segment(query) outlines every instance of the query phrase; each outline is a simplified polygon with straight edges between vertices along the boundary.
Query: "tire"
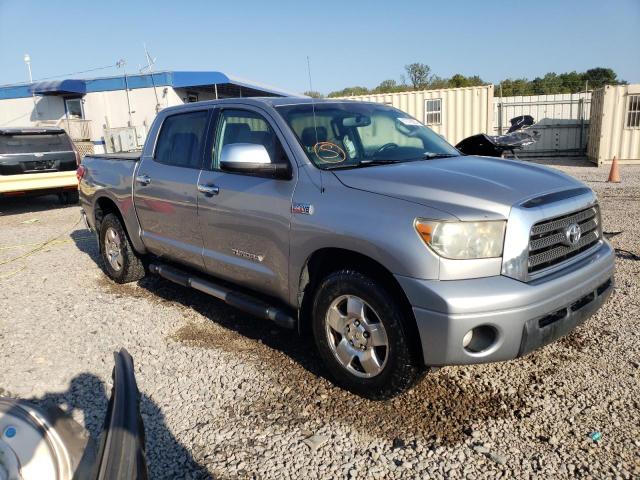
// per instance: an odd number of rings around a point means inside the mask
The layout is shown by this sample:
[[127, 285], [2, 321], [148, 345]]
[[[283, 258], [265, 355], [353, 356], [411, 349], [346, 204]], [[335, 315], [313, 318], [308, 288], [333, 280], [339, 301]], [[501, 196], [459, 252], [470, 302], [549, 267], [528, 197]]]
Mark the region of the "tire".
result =
[[61, 205], [68, 205], [77, 204], [79, 201], [79, 191], [65, 191], [58, 193], [58, 200]]
[[358, 395], [374, 400], [390, 399], [412, 387], [424, 376], [426, 369], [409, 343], [409, 322], [413, 321], [404, 310], [399, 302], [382, 286], [364, 274], [351, 270], [341, 270], [328, 275], [319, 285], [313, 302], [312, 319], [314, 337], [320, 355], [336, 384]]
[[103, 262], [105, 272], [114, 281], [121, 284], [132, 282], [139, 280], [145, 276], [145, 269], [141, 258], [136, 254], [124, 229], [118, 216], [114, 214], [107, 214], [101, 222], [99, 237], [100, 251]]

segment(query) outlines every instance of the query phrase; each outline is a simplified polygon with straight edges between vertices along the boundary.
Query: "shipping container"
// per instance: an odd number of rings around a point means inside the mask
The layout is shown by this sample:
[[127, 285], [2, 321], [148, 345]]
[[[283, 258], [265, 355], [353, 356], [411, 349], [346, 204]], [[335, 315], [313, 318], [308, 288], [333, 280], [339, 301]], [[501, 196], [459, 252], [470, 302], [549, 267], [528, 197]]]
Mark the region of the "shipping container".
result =
[[640, 164], [640, 84], [633, 84], [629, 85], [607, 86], [597, 90], [592, 94], [590, 132], [587, 153], [589, 159], [598, 165], [610, 163], [615, 155], [620, 163], [631, 164]]

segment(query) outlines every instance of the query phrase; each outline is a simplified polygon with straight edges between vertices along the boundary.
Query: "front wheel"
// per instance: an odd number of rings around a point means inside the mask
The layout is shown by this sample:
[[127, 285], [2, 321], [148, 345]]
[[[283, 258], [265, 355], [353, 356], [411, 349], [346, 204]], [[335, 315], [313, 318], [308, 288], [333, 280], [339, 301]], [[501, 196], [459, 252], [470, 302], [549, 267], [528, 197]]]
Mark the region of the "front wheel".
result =
[[118, 283], [127, 283], [139, 280], [145, 275], [145, 271], [143, 263], [141, 259], [134, 250], [124, 229], [118, 216], [111, 214], [107, 214], [101, 222], [99, 238], [100, 242], [100, 249], [105, 271], [110, 278]]
[[316, 345], [330, 373], [339, 385], [359, 395], [376, 400], [389, 399], [410, 388], [422, 378], [425, 368], [409, 346], [408, 323], [411, 319], [406, 315], [401, 306], [386, 290], [367, 276], [351, 270], [344, 270], [330, 274], [320, 285], [315, 296], [313, 311], [313, 328]]

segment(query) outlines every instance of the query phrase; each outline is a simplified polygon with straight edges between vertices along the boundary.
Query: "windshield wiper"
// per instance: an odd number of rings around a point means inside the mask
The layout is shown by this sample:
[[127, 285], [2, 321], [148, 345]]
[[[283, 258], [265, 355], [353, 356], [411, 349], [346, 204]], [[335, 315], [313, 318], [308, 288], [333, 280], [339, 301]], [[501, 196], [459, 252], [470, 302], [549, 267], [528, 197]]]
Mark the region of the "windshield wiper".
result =
[[404, 161], [402, 160], [380, 159], [368, 159], [366, 160], [361, 160], [358, 165], [378, 165], [385, 164], [398, 163]]
[[351, 169], [355, 168], [359, 168], [376, 165], [382, 165], [386, 164], [399, 163], [403, 161], [403, 160], [376, 159], [368, 159], [366, 160], [362, 160], [355, 164], [337, 164], [333, 166], [326, 167], [327, 170], [344, 169], [350, 168]]
[[441, 158], [447, 158], [460, 156], [459, 154], [449, 153], [434, 153], [428, 152], [423, 155], [422, 158], [423, 159], [427, 160]]

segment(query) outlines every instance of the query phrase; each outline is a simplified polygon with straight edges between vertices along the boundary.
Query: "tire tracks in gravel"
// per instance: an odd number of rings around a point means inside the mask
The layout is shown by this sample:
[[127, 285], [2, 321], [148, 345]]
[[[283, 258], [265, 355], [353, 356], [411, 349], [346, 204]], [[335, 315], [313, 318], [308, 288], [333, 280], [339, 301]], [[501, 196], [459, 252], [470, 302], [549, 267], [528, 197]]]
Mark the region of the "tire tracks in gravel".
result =
[[[227, 412], [231, 418], [240, 415], [255, 424], [256, 428], [274, 423], [284, 424], [293, 429], [316, 430], [331, 420], [362, 435], [377, 436], [391, 441], [399, 436], [429, 441], [435, 444], [451, 445], [463, 442], [468, 436], [470, 425], [479, 424], [489, 419], [522, 417], [528, 409], [525, 389], [502, 392], [486, 388], [474, 378], [461, 378], [455, 374], [456, 370], [446, 369], [430, 374], [414, 389], [395, 399], [384, 402], [375, 402], [358, 397], [335, 386], [327, 379], [311, 339], [291, 331], [280, 329], [269, 322], [247, 315], [205, 295], [158, 278], [143, 279], [136, 288], [115, 284], [106, 279], [98, 281], [111, 293], [117, 295], [131, 295], [179, 308], [187, 321], [165, 339], [193, 348], [215, 349], [236, 355], [270, 375], [273, 388], [252, 392], [252, 401], [244, 405], [230, 405]], [[366, 412], [366, 415], [353, 415], [358, 410]]]

